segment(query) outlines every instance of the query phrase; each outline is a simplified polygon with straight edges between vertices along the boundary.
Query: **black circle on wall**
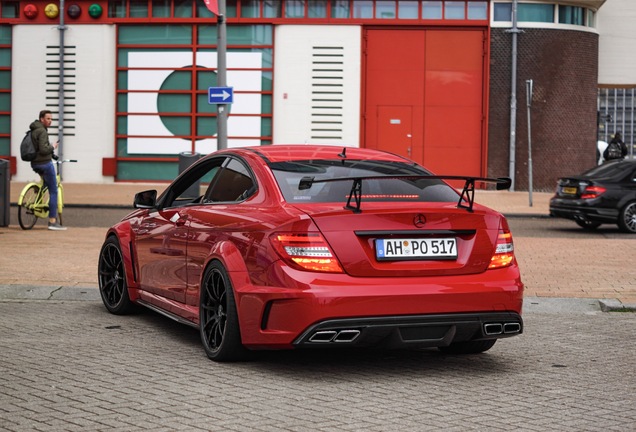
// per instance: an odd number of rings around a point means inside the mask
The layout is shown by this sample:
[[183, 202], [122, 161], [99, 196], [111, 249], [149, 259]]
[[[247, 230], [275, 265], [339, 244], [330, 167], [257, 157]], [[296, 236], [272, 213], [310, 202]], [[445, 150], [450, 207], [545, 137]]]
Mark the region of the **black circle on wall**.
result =
[[78, 18], [81, 14], [81, 8], [78, 4], [73, 4], [68, 7], [68, 9], [67, 13], [69, 17], [74, 19]]

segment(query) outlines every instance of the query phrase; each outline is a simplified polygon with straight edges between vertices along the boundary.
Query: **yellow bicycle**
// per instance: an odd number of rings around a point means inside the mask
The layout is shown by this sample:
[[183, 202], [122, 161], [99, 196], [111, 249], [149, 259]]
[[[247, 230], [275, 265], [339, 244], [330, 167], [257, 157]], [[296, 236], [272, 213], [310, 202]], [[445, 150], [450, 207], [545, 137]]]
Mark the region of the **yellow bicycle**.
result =
[[[25, 230], [31, 229], [36, 223], [38, 218], [48, 218], [49, 214], [49, 194], [48, 189], [45, 185], [43, 179], [40, 175], [40, 181], [28, 183], [21, 192], [18, 202], [18, 219], [20, 227]], [[59, 173], [59, 168], [62, 163], [69, 162], [77, 162], [77, 160], [66, 159], [68, 160], [54, 160], [56, 167], [56, 173], [58, 192], [58, 223], [62, 224], [63, 196], [63, 187]]]

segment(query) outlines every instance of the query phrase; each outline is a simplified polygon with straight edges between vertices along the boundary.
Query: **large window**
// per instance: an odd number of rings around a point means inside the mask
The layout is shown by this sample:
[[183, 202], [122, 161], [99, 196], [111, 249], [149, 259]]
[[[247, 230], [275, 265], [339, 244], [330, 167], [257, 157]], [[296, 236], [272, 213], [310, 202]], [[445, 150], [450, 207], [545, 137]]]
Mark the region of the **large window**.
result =
[[[141, 178], [159, 180], [173, 178], [175, 174], [156, 167], [164, 161], [173, 161], [175, 156], [183, 152], [207, 154], [217, 149], [217, 106], [208, 102], [209, 89], [217, 86], [216, 25], [121, 25], [118, 30], [117, 111], [117, 132], [118, 180]], [[228, 128], [228, 147], [248, 146], [270, 144], [272, 137], [272, 95], [273, 27], [268, 25], [253, 25], [233, 26], [227, 27], [227, 85], [234, 88], [234, 103], [229, 105]]]
[[559, 23], [565, 24], [584, 25], [585, 21], [584, 9], [582, 7], [566, 6], [561, 5], [559, 8]]
[[529, 4], [523, 3], [518, 5], [518, 21], [523, 22], [541, 22], [554, 23], [554, 5], [546, 4]]
[[[489, 2], [484, 0], [322, 0], [226, 0], [226, 15], [228, 22], [248, 20], [322, 20], [327, 22], [349, 20], [487, 20]], [[203, 1], [177, 0], [108, 0], [108, 16], [115, 19], [132, 18], [179, 18], [183, 19], [210, 18], [215, 17], [206, 7]]]
[[[595, 27], [595, 10], [582, 7], [558, 5], [557, 2], [549, 3], [519, 2], [517, 5], [517, 20], [521, 23], [527, 22], [540, 23], [565, 24], [591, 27]], [[493, 22], [512, 22], [512, 3], [509, 1], [493, 2]]]
[[598, 128], [599, 134], [598, 139], [609, 142], [613, 134], [617, 132], [621, 132], [624, 141], [628, 146], [631, 158], [636, 156], [636, 88], [630, 87], [628, 88], [599, 88], [598, 93], [598, 117], [599, 123]]

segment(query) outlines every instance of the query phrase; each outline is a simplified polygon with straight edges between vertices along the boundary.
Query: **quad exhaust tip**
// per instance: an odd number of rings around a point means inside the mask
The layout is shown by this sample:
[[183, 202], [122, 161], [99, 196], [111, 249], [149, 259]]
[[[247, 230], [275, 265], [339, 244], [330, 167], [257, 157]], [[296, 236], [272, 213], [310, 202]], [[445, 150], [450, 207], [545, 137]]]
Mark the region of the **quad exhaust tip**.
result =
[[340, 330], [335, 330], [319, 331], [313, 334], [308, 340], [309, 342], [316, 343], [352, 343], [360, 334], [360, 330], [354, 329], [342, 329]]
[[506, 323], [487, 323], [483, 325], [484, 334], [489, 335], [511, 334], [515, 334], [521, 332], [521, 324], [517, 322], [510, 322]]

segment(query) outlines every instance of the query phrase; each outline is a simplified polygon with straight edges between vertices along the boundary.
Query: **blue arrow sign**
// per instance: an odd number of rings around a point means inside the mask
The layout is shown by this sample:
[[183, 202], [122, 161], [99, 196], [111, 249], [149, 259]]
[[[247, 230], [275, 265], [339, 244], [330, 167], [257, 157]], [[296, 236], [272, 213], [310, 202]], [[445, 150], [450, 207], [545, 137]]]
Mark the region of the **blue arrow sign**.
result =
[[233, 104], [233, 87], [209, 87], [208, 92], [208, 104]]

